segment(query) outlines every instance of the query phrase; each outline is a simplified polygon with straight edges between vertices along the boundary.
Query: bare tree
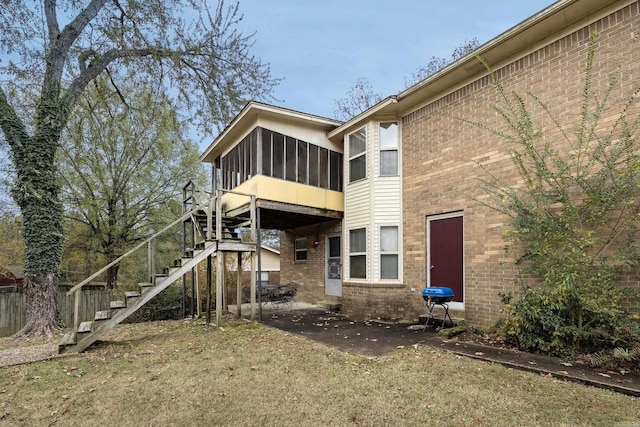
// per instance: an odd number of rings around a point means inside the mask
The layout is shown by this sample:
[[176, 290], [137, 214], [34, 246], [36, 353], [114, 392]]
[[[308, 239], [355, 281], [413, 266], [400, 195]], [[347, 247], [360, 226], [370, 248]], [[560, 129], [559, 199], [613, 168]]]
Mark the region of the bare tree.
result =
[[469, 40], [466, 40], [459, 46], [455, 48], [450, 58], [449, 59], [441, 57], [432, 56], [426, 65], [420, 67], [407, 78], [405, 78], [405, 86], [409, 87], [421, 81], [434, 74], [448, 65], [452, 63], [477, 49], [480, 45], [477, 38], [473, 38]]
[[359, 77], [353, 87], [349, 90], [343, 98], [335, 100], [334, 116], [339, 120], [346, 121], [369, 108], [377, 103], [382, 99], [382, 95], [374, 91], [370, 83], [363, 77]]

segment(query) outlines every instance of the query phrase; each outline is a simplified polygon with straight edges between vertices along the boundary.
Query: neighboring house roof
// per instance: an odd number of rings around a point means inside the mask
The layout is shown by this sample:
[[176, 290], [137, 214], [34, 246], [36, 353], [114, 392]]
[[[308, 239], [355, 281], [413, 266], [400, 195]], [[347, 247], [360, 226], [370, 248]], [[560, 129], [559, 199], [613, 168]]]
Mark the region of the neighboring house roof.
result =
[[279, 256], [280, 255], [280, 251], [273, 248], [265, 245], [261, 245], [261, 249], [266, 251], [271, 252]]

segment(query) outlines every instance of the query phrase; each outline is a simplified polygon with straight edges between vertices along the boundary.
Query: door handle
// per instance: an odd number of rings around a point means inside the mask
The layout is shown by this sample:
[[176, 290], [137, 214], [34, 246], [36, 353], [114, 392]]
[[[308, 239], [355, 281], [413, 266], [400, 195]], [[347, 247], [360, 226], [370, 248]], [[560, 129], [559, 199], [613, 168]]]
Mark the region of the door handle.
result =
[[432, 264], [430, 267], [430, 270], [434, 269], [434, 267]]

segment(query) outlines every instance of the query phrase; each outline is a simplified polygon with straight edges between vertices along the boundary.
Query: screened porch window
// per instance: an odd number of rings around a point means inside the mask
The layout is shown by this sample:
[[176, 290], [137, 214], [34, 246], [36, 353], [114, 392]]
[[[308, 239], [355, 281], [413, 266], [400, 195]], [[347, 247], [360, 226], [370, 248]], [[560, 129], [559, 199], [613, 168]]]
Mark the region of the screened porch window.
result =
[[220, 159], [220, 173], [223, 188], [232, 189], [258, 174], [336, 191], [342, 191], [343, 155], [338, 152], [263, 128], [257, 127], [248, 135]]

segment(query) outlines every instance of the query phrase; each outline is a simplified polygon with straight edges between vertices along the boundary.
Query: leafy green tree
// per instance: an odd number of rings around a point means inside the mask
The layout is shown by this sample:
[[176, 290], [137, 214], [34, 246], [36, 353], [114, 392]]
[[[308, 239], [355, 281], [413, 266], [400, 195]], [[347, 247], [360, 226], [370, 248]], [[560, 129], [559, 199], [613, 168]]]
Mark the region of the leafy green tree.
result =
[[22, 213], [26, 253], [25, 274], [28, 302], [28, 322], [18, 335], [51, 334], [56, 325], [55, 278], [58, 274], [64, 245], [63, 212], [56, 159], [63, 132], [83, 92], [99, 75], [106, 75], [116, 84], [125, 76], [134, 76], [165, 87], [179, 107], [190, 113], [195, 124], [206, 130], [226, 122], [249, 98], [266, 99], [278, 81], [270, 76], [269, 67], [251, 55], [252, 37], [243, 35], [236, 27], [240, 19], [237, 2], [228, 7], [221, 0], [212, 11], [205, 0], [148, 0], [143, 2], [50, 0], [35, 3], [19, 0], [6, 0], [0, 6], [0, 125], [15, 171], [12, 195]]
[[[183, 186], [191, 179], [206, 183], [204, 168], [198, 157], [198, 147], [184, 136], [186, 129], [180, 122], [175, 110], [166, 96], [128, 82], [115, 89], [106, 79], [98, 79], [81, 97], [63, 138], [64, 142], [59, 152], [61, 176], [63, 182], [62, 196], [68, 211], [67, 217], [84, 225], [89, 229], [91, 237], [98, 242], [98, 251], [104, 255], [106, 263], [110, 263], [128, 250], [132, 245], [175, 218], [170, 203], [180, 199]], [[107, 287], [115, 288], [119, 264], [107, 270]], [[128, 104], [122, 101], [129, 98]]]
[[[485, 170], [490, 177], [482, 182], [491, 201], [487, 205], [511, 218], [511, 227], [505, 234], [508, 250], [515, 254], [523, 275], [541, 278], [539, 286], [524, 289], [523, 297], [513, 305], [506, 295], [508, 316], [504, 326], [507, 334], [518, 341], [521, 347], [559, 354], [593, 351], [611, 346], [640, 345], [637, 324], [626, 309], [639, 307], [638, 295], [618, 285], [619, 273], [627, 266], [638, 271], [640, 248], [637, 235], [640, 224], [640, 152], [637, 139], [640, 117], [628, 114], [638, 108], [637, 87], [618, 111], [612, 111], [611, 98], [620, 88], [617, 73], [613, 73], [604, 89], [597, 90], [593, 83], [595, 46], [595, 35], [589, 50], [578, 123], [563, 123], [540, 98], [530, 94], [524, 97], [509, 91], [494, 77], [501, 104], [494, 109], [503, 118], [507, 131], [488, 129], [513, 144], [511, 158], [523, 184], [516, 186]], [[535, 111], [552, 123], [557, 138], [548, 136], [536, 120]], [[617, 334], [622, 329], [629, 331], [626, 341]]]

